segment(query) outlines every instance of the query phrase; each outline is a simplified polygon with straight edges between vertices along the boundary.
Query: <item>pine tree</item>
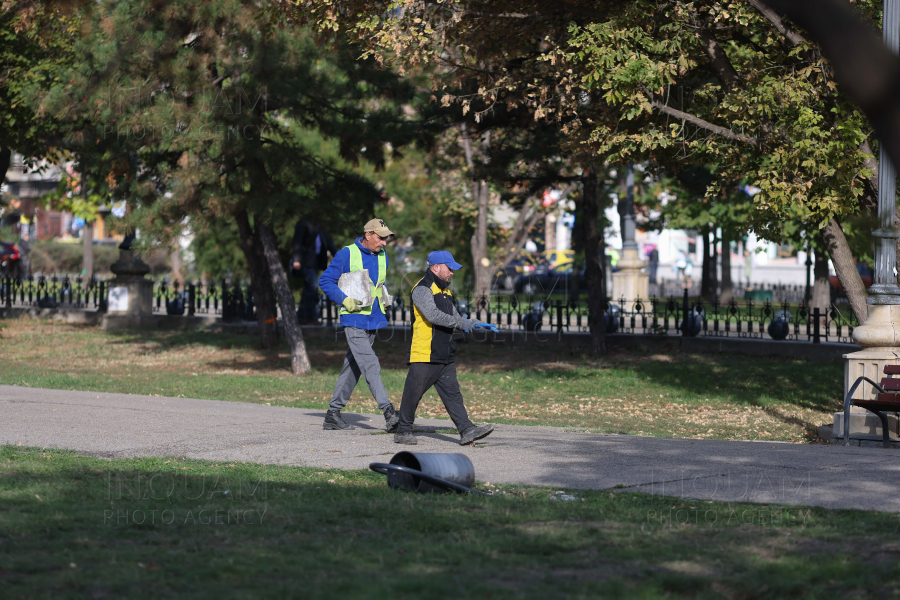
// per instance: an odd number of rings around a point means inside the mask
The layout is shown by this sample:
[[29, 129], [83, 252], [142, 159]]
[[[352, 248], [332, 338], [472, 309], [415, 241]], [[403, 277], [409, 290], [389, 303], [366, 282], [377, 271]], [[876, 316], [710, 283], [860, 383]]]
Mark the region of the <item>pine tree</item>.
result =
[[374, 60], [357, 60], [358, 52], [337, 37], [318, 47], [304, 29], [279, 27], [261, 4], [247, 0], [215, 0], [210, 2], [131, 0], [122, 3], [109, 0], [91, 7], [91, 33], [76, 48], [83, 61], [45, 94], [45, 105], [63, 117], [85, 123], [85, 135], [114, 141], [138, 166], [130, 182], [133, 206], [129, 224], [140, 227], [143, 238], [165, 241], [177, 235], [187, 218], [194, 229], [217, 219], [236, 223], [256, 300], [262, 344], [270, 347], [278, 337], [275, 321], [277, 302], [291, 350], [293, 374], [303, 374], [311, 369], [276, 239], [285, 226], [301, 218], [327, 222], [336, 217], [362, 225], [382, 198], [374, 184], [309, 148], [304, 130], [338, 141], [340, 157], [349, 162], [365, 161], [380, 167], [388, 154], [417, 136], [420, 128], [404, 116], [403, 108], [415, 100], [415, 90], [392, 72], [378, 68]]

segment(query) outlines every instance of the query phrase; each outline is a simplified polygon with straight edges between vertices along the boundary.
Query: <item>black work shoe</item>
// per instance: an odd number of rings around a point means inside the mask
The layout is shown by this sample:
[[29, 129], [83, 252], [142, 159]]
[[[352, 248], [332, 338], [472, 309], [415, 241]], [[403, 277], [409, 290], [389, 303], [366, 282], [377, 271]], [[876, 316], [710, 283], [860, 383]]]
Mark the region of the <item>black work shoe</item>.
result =
[[417, 440], [415, 436], [410, 432], [400, 432], [394, 434], [394, 443], [409, 445], [417, 445]]
[[342, 417], [339, 410], [329, 410], [326, 414], [323, 425], [323, 430], [350, 430], [355, 429], [355, 427], [345, 422]]
[[400, 419], [399, 415], [396, 411], [392, 404], [383, 410], [386, 423], [386, 432], [395, 432], [399, 423]]
[[494, 430], [494, 426], [490, 424], [486, 424], [481, 426], [474, 426], [461, 433], [460, 445], [468, 445], [489, 435]]

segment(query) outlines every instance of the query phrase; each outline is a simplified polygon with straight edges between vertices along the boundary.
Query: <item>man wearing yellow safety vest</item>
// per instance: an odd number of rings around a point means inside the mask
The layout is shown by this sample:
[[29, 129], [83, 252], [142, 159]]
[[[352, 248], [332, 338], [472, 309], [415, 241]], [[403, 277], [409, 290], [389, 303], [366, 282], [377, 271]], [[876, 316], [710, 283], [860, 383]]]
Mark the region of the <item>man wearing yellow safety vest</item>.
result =
[[[399, 418], [382, 382], [379, 360], [372, 348], [376, 330], [388, 325], [383, 309], [381, 296], [388, 266], [388, 258], [384, 247], [393, 233], [381, 219], [373, 219], [364, 226], [364, 234], [352, 244], [339, 250], [328, 267], [319, 279], [319, 284], [324, 293], [335, 303], [341, 305], [340, 319], [349, 346], [323, 426], [327, 430], [349, 430], [355, 428], [342, 419], [341, 411], [347, 404], [360, 376], [364, 376], [369, 388], [385, 418], [387, 431], [391, 432], [396, 430]], [[359, 301], [346, 295], [337, 285], [341, 274], [363, 270], [367, 269], [372, 285], [372, 294], [375, 299], [373, 306], [362, 307]]]
[[494, 430], [492, 425], [475, 426], [468, 416], [458, 382], [455, 361], [456, 343], [453, 339], [454, 329], [460, 329], [466, 332], [483, 328], [498, 333], [496, 326], [459, 315], [453, 296], [449, 289], [449, 283], [455, 271], [461, 268], [448, 251], [433, 251], [428, 256], [428, 269], [423, 277], [412, 290], [411, 297], [414, 309], [412, 323], [413, 331], [408, 359], [409, 369], [400, 406], [400, 421], [394, 439], [395, 443], [413, 445], [418, 444], [412, 430], [416, 409], [425, 391], [434, 386], [452, 420], [460, 434], [460, 445], [467, 445], [490, 434]]

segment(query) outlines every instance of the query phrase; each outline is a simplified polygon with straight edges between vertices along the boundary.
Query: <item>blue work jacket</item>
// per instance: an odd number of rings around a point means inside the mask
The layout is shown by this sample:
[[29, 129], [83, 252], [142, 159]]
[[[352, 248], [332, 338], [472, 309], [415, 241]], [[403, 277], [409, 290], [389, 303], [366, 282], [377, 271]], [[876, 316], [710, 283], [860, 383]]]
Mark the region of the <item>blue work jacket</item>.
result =
[[[338, 251], [327, 268], [319, 278], [319, 286], [329, 299], [340, 306], [347, 296], [338, 286], [338, 281], [341, 275], [350, 272], [350, 250], [345, 247]], [[382, 328], [388, 325], [380, 301], [376, 301], [370, 315], [352, 314], [345, 314], [340, 316], [340, 325], [369, 330]], [[361, 252], [363, 268], [368, 269], [370, 279], [374, 282], [378, 280], [378, 255], [373, 253], [362, 245], [362, 238], [356, 238], [355, 243]], [[386, 266], [389, 266], [389, 256], [385, 254]], [[386, 248], [381, 251], [386, 253]]]

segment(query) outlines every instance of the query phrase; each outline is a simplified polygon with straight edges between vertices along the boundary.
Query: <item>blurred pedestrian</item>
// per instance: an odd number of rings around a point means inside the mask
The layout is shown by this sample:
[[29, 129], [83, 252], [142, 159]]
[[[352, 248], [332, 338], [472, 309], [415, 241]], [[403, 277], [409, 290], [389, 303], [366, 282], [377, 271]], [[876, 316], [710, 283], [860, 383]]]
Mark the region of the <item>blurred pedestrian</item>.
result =
[[303, 283], [300, 302], [298, 308], [298, 320], [301, 325], [312, 325], [319, 324], [317, 309], [319, 297], [318, 292], [318, 278], [319, 272], [327, 267], [328, 255], [334, 256], [337, 252], [334, 242], [326, 229], [319, 227], [310, 221], [301, 219], [296, 225], [292, 242], [291, 271], [293, 276], [302, 279]]
[[657, 248], [653, 247], [649, 253], [648, 257], [649, 273], [649, 283], [653, 284], [657, 283], [657, 274], [659, 262], [659, 253]]
[[689, 255], [686, 256], [685, 267], [683, 273], [683, 285], [684, 289], [690, 289], [692, 285], [693, 264], [692, 260]]
[[685, 275], [685, 271], [687, 267], [687, 257], [684, 251], [679, 251], [678, 255], [674, 263], [673, 268], [677, 281], [683, 284], [684, 279]]
[[753, 267], [753, 255], [749, 250], [745, 248], [744, 250], [743, 273], [743, 278], [746, 283], [746, 288], [749, 289], [750, 287], [750, 283]]

